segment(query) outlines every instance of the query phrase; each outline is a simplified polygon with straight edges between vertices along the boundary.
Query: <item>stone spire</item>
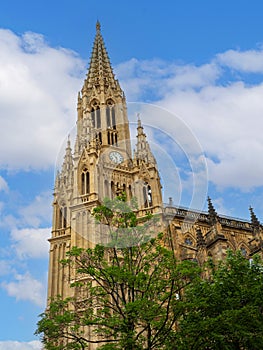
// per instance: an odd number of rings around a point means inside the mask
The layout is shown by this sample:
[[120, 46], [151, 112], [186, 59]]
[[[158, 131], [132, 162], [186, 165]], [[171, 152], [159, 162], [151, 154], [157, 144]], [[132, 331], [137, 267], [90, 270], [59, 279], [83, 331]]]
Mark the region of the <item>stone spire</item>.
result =
[[208, 213], [209, 219], [211, 224], [214, 224], [218, 222], [218, 215], [216, 211], [217, 210], [215, 210], [210, 197], [208, 195], [207, 201], [208, 199]]
[[254, 212], [253, 208], [251, 206], [249, 207], [251, 219], [251, 224], [253, 228], [254, 229], [259, 229], [260, 227], [260, 223], [257, 217]]
[[146, 165], [147, 164], [156, 164], [156, 161], [152, 153], [145, 133], [144, 132], [143, 126], [142, 126], [140, 118], [138, 114], [137, 136], [137, 142], [135, 151], [134, 156], [135, 160], [144, 161]]
[[93, 46], [91, 58], [88, 73], [82, 91], [82, 96], [86, 93], [89, 98], [94, 92], [100, 95], [100, 94], [110, 89], [111, 90], [123, 97], [123, 93], [120, 87], [118, 80], [115, 78], [108, 54], [105, 46], [103, 38], [101, 34], [101, 27], [99, 22], [97, 20], [96, 27], [96, 34]]

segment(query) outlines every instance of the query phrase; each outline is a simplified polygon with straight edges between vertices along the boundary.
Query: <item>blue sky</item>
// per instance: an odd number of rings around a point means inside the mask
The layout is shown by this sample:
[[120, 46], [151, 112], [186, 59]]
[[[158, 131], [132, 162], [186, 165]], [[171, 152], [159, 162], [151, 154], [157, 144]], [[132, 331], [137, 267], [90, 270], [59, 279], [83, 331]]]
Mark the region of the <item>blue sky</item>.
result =
[[[44, 310], [46, 295], [48, 244], [46, 239], [50, 236], [52, 192], [57, 158], [66, 136], [75, 125], [77, 92], [81, 89], [90, 57], [97, 19], [101, 21], [103, 35], [114, 69], [129, 102], [130, 120], [134, 122], [136, 111], [140, 113], [158, 160], [163, 183], [165, 202], [170, 194], [181, 205], [192, 203], [196, 207], [202, 204], [206, 196], [206, 185], [218, 213], [249, 219], [248, 206], [252, 205], [261, 221], [263, 217], [263, 143], [262, 138], [263, 120], [263, 27], [262, 23], [263, 3], [259, 0], [250, 1], [168, 0], [162, 2], [141, 0], [127, 1], [49, 1], [14, 0], [0, 3], [0, 142], [1, 146], [0, 169], [0, 219], [1, 232], [0, 265], [0, 290], [2, 317], [0, 336], [0, 350], [18, 349], [22, 350], [41, 349], [38, 339], [33, 336], [38, 314]], [[201, 200], [190, 202], [193, 196]]]

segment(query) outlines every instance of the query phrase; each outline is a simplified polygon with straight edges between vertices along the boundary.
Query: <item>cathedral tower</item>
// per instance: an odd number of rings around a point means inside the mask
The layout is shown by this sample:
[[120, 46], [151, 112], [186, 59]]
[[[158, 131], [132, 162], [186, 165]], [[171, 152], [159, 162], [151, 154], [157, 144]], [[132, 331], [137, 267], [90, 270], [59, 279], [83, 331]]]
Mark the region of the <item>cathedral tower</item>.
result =
[[49, 282], [48, 293], [49, 298], [59, 295], [63, 297], [70, 295], [74, 292], [69, 287], [70, 271], [66, 271], [59, 261], [64, 258], [67, 250], [74, 246], [85, 248], [108, 240], [100, 226], [95, 224], [91, 214], [94, 207], [101, 203], [105, 197], [112, 198], [125, 191], [128, 201], [135, 196], [138, 201], [138, 210], [137, 215], [143, 217], [147, 212], [160, 213], [162, 209], [161, 185], [156, 161], [152, 153], [140, 119], [138, 119], [137, 138], [134, 155], [132, 151], [129, 126], [125, 96], [114, 74], [101, 33], [99, 21], [96, 26], [96, 33], [88, 72], [82, 88], [78, 95], [77, 108], [77, 133], [73, 150], [69, 137], [65, 152], [64, 161], [56, 179], [54, 192], [52, 236], [50, 240]]

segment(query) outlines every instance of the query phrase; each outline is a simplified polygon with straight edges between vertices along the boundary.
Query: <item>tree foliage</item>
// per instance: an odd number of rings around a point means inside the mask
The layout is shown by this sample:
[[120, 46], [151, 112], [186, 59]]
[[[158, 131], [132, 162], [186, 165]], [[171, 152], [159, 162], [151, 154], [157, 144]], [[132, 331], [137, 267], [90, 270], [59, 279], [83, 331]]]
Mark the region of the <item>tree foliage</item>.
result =
[[206, 267], [206, 277], [201, 276], [193, 281], [188, 287], [185, 292], [184, 311], [184, 316], [180, 322], [180, 326], [176, 335], [176, 349], [190, 349], [241, 350], [254, 350], [263, 349], [263, 277], [262, 262], [257, 256], [252, 260], [248, 260], [242, 256], [241, 252], [234, 253], [229, 251], [226, 259], [215, 264], [211, 262]]
[[94, 343], [102, 350], [151, 350], [155, 349], [166, 350], [254, 350], [263, 349], [263, 284], [262, 261], [256, 257], [251, 262], [238, 253], [229, 252], [225, 260], [214, 263], [210, 261], [200, 269], [196, 262], [190, 261], [177, 262], [173, 252], [166, 244], [170, 233], [153, 235], [152, 228], [156, 231], [156, 220], [150, 215], [143, 221], [138, 222], [136, 215], [136, 201], [129, 205], [122, 195], [113, 200], [105, 199], [104, 203], [94, 209], [93, 215], [103, 228], [109, 238], [106, 245], [97, 245], [93, 248], [86, 249], [74, 247], [70, 250], [62, 264], [70, 266], [70, 270], [74, 277], [73, 289], [75, 296], [64, 300], [60, 297], [50, 301], [48, 308], [41, 316], [36, 333], [43, 335], [43, 342], [46, 350], [79, 349], [87, 349], [90, 343]]
[[[122, 195], [113, 200], [106, 199], [103, 204], [94, 209], [93, 213], [97, 221], [106, 226], [110, 239], [107, 246], [98, 245], [93, 248], [85, 249], [74, 247], [68, 253], [68, 258], [61, 263], [68, 265], [76, 271], [76, 280], [72, 285], [83, 299], [74, 298], [53, 300], [39, 321], [37, 333], [44, 333], [43, 339], [46, 349], [85, 349], [88, 343], [99, 343], [99, 349], [125, 349], [129, 350], [138, 349], [165, 349], [166, 345], [170, 343], [176, 329], [176, 323], [181, 315], [180, 296], [184, 288], [196, 276], [198, 269], [196, 263], [189, 261], [178, 263], [175, 259], [174, 252], [165, 247], [165, 237], [160, 234], [156, 237], [152, 237], [151, 227], [155, 227], [155, 219], [150, 216], [143, 222], [138, 223], [135, 212], [136, 203], [128, 204]], [[84, 332], [88, 325], [92, 334]], [[66, 339], [61, 344], [60, 339]]]

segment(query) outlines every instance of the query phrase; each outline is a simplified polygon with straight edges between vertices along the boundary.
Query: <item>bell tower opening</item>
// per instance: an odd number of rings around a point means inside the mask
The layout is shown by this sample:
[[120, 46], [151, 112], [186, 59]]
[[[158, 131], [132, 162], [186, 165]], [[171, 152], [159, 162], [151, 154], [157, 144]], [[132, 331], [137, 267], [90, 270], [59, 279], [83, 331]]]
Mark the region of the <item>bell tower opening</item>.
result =
[[91, 114], [92, 124], [95, 129], [100, 129], [101, 127], [101, 116], [100, 107], [98, 101], [94, 100], [96, 101], [92, 101], [91, 106], [92, 106], [91, 110]]
[[114, 103], [111, 99], [107, 101], [106, 111], [107, 127], [107, 128], [111, 128], [116, 130], [116, 126], [115, 109]]

